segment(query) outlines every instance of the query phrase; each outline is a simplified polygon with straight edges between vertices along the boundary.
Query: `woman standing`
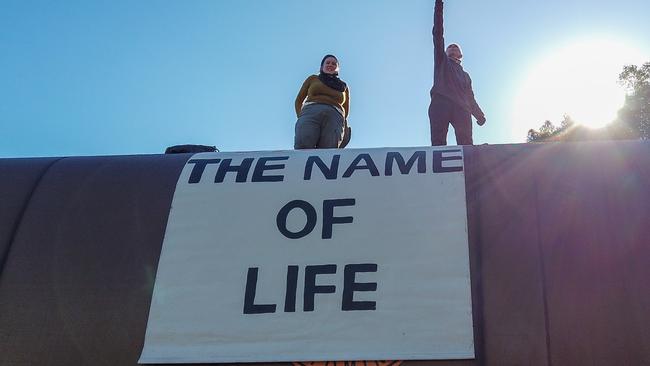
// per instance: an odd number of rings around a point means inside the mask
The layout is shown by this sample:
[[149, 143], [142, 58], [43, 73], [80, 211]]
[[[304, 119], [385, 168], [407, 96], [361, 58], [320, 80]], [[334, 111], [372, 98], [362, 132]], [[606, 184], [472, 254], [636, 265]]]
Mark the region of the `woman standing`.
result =
[[[310, 75], [302, 85], [295, 102], [295, 107], [298, 118], [295, 129], [294, 149], [335, 148], [344, 147], [342, 144], [347, 127], [347, 117], [349, 113], [349, 106], [350, 96], [347, 84], [338, 77], [339, 67], [338, 59], [333, 55], [327, 55], [321, 60], [320, 75]], [[350, 140], [348, 135], [345, 140]]]

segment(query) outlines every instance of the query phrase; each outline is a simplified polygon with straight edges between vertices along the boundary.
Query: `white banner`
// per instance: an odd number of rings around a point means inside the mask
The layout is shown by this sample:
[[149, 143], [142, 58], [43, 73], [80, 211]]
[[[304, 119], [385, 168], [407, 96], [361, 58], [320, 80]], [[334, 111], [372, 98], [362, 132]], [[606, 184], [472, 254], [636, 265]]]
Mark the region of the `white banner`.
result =
[[191, 363], [361, 360], [474, 359], [465, 187], [462, 149], [458, 147], [432, 148], [408, 148], [349, 150], [324, 150], [197, 154], [188, 161], [177, 184], [160, 258], [141, 363]]

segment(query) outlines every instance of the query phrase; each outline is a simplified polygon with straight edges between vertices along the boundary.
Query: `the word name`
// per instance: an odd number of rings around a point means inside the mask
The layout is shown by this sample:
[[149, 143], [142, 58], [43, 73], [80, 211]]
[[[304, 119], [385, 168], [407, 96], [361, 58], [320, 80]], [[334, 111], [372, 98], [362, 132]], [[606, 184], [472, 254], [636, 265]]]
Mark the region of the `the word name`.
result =
[[[410, 156], [405, 156], [399, 152], [388, 152], [382, 157], [382, 161], [376, 161], [369, 153], [360, 153], [348, 164], [341, 166], [341, 154], [336, 154], [325, 160], [317, 155], [312, 155], [307, 158], [302, 179], [309, 182], [314, 176], [321, 176], [327, 180], [346, 179], [363, 174], [372, 177], [417, 174], [444, 173], [463, 172], [463, 166], [461, 150], [432, 150], [428, 156], [427, 151], [416, 151]], [[192, 165], [192, 169], [187, 184], [197, 184], [203, 179], [208, 166], [216, 166], [215, 176], [210, 176], [214, 183], [223, 183], [228, 177], [236, 183], [265, 183], [284, 182], [285, 176], [282, 171], [286, 167], [283, 162], [289, 160], [289, 156], [246, 158], [234, 164], [232, 158], [196, 159], [189, 160], [187, 164]]]

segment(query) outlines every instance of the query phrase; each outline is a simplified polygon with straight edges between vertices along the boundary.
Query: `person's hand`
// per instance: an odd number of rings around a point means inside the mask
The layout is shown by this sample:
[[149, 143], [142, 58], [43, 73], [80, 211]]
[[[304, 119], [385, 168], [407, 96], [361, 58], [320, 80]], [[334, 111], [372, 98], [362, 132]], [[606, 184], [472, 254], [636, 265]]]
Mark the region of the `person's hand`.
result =
[[484, 115], [477, 118], [477, 123], [479, 126], [483, 126], [484, 125], [486, 121], [486, 117]]
[[344, 129], [344, 134], [341, 143], [339, 144], [339, 148], [344, 148], [349, 144], [351, 137], [352, 131], [350, 126], [348, 125], [347, 120], [345, 120]]

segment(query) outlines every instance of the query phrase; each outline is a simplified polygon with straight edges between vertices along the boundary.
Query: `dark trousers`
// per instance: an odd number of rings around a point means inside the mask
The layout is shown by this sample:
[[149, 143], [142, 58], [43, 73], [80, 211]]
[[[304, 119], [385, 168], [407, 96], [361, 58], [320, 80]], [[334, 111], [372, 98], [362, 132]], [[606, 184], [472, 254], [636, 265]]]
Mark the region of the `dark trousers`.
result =
[[431, 142], [432, 146], [436, 146], [447, 145], [447, 135], [450, 123], [454, 128], [456, 139], [458, 145], [473, 145], [472, 132], [472, 121], [470, 113], [446, 97], [438, 94], [433, 94], [431, 100], [428, 112], [431, 131]]

